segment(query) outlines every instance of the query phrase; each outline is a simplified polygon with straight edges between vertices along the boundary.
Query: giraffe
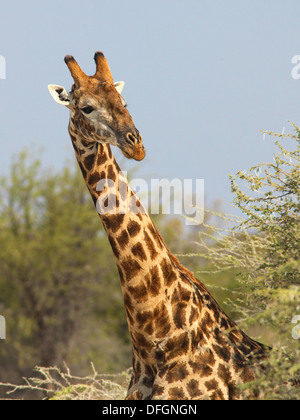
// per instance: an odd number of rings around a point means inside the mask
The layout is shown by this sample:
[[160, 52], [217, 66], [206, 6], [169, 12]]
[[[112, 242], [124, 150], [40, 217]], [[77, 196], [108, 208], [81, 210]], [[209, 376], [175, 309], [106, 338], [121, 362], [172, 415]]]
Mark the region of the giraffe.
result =
[[49, 84], [49, 90], [56, 102], [70, 109], [69, 133], [82, 174], [107, 234], [117, 264], [133, 351], [133, 372], [127, 395], [128, 400], [152, 399], [165, 400], [232, 400], [242, 398], [238, 385], [254, 380], [259, 361], [267, 356], [265, 346], [248, 337], [223, 311], [202, 282], [180, 263], [167, 247], [141, 202], [129, 185], [112, 154], [111, 146], [117, 146], [126, 157], [140, 161], [146, 156], [142, 138], [135, 126], [122, 97], [123, 82], [114, 83], [106, 58], [101, 52], [95, 52], [96, 72], [93, 76], [87, 76], [72, 56], [66, 56], [65, 61], [74, 80], [70, 94], [61, 86]]

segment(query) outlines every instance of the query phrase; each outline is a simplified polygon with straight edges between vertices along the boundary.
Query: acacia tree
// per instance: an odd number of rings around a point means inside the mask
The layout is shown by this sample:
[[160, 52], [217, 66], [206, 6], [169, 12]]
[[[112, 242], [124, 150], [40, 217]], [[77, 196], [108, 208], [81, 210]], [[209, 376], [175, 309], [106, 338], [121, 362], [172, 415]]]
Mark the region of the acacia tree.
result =
[[299, 399], [299, 388], [295, 385], [299, 382], [300, 359], [300, 321], [296, 326], [292, 323], [300, 319], [300, 159], [300, 130], [294, 125], [294, 132], [287, 135], [265, 132], [264, 135], [275, 137], [276, 152], [271, 163], [261, 163], [244, 172], [240, 171], [234, 177], [230, 176], [232, 191], [235, 195], [234, 204], [244, 214], [244, 218], [229, 218], [234, 226], [224, 231], [210, 226], [211, 232], [209, 236], [215, 242], [214, 246], [207, 246], [207, 235], [204, 231], [200, 236], [201, 256], [213, 263], [217, 271], [238, 270], [238, 279], [244, 291], [243, 298], [230, 303], [242, 314], [241, 325], [244, 329], [254, 325], [259, 325], [272, 331], [272, 341], [273, 349], [268, 360], [264, 363], [265, 371], [254, 383], [247, 385], [248, 388], [260, 390], [262, 399]]

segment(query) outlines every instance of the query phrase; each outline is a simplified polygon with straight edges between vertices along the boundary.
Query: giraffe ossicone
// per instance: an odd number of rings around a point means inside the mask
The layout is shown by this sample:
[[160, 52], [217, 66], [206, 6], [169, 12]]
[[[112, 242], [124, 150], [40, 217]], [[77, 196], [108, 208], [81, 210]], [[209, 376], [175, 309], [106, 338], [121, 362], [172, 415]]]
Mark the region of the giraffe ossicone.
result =
[[[107, 61], [102, 53], [95, 53], [96, 71], [95, 76], [86, 76], [72, 56], [64, 58], [75, 82], [69, 94], [62, 86], [50, 85], [49, 90], [55, 101], [70, 109], [69, 133], [82, 174], [96, 207], [101, 205], [104, 210], [99, 213], [113, 251], [119, 272], [127, 319], [133, 347], [133, 374], [126, 399], [182, 399], [201, 399], [220, 400], [241, 398], [239, 385], [254, 380], [260, 361], [266, 357], [265, 347], [247, 336], [223, 311], [202, 282], [183, 266], [166, 246], [147, 212], [121, 172], [112, 154], [111, 145], [119, 147], [126, 157], [141, 160], [146, 156], [141, 136], [136, 128], [120, 94], [122, 84], [114, 85]], [[109, 199], [113, 205], [112, 212], [104, 211], [109, 207]], [[130, 202], [135, 203], [134, 210], [127, 206]], [[117, 187], [113, 189], [110, 180]], [[121, 211], [126, 207], [128, 211]]]

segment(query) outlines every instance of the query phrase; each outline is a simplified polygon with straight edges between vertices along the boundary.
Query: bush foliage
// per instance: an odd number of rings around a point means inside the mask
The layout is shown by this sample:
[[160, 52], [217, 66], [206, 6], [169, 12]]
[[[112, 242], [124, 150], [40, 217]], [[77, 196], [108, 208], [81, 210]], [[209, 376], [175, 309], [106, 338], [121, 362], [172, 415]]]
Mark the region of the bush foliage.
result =
[[[300, 222], [300, 206], [299, 202], [300, 188], [300, 130], [294, 125], [294, 132], [287, 135], [265, 132], [264, 135], [274, 137], [277, 150], [271, 163], [261, 163], [244, 172], [240, 172], [230, 177], [235, 206], [243, 213], [244, 218], [226, 218], [234, 225], [225, 231], [211, 226], [210, 238], [216, 238], [217, 242], [213, 247], [207, 245], [207, 233], [200, 234], [200, 245], [203, 251], [200, 255], [208, 260], [218, 272], [234, 269], [237, 273], [236, 277], [247, 297], [229, 302], [241, 315], [241, 327], [248, 329], [253, 326], [261, 326], [261, 331], [269, 331], [268, 339], [273, 348], [269, 359], [265, 364], [265, 374], [260, 376], [249, 388], [259, 388], [264, 399], [298, 399], [300, 389], [296, 386], [288, 386], [299, 382], [300, 362]], [[292, 323], [298, 321], [298, 327]]]

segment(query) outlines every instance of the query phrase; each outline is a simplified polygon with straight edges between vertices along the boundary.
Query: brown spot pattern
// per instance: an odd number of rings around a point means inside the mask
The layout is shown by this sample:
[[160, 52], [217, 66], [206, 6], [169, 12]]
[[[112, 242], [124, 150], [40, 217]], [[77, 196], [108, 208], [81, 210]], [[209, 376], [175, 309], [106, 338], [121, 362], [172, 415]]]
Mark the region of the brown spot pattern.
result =
[[148, 250], [150, 253], [150, 257], [153, 262], [156, 258], [158, 254], [157, 250], [156, 249], [153, 241], [149, 235], [145, 230], [144, 233], [144, 240], [148, 249]]
[[140, 263], [131, 257], [129, 257], [121, 263], [124, 273], [125, 276], [127, 281], [131, 281], [135, 276], [137, 276], [141, 269]]
[[133, 238], [137, 236], [141, 230], [141, 226], [135, 221], [133, 220], [129, 222], [127, 228], [129, 234], [131, 238]]
[[[133, 255], [142, 261], [142, 262], [147, 260], [147, 257], [144, 250], [143, 246], [139, 241], [137, 244], [132, 247], [132, 251]], [[128, 238], [129, 240], [129, 237]]]

